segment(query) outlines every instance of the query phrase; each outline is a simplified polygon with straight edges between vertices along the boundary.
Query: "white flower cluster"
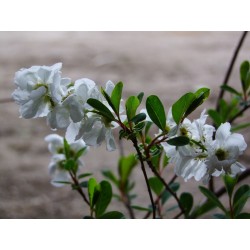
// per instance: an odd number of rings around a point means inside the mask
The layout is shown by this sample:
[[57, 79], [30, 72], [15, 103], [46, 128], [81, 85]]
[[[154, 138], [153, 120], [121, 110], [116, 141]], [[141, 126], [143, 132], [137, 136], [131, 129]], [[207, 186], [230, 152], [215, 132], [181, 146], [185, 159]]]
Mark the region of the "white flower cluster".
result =
[[[112, 132], [112, 128], [116, 127], [112, 123], [108, 123], [103, 117], [90, 111], [94, 109], [86, 103], [89, 98], [93, 98], [101, 101], [104, 105], [108, 105], [99, 91], [94, 81], [84, 78], [77, 80], [73, 83], [70, 78], [61, 78], [61, 71], [62, 63], [58, 63], [52, 66], [33, 66], [28, 69], [22, 69], [15, 74], [15, 82], [17, 89], [13, 92], [12, 96], [17, 104], [20, 105], [20, 111], [21, 117], [28, 119], [30, 118], [47, 117], [47, 124], [53, 129], [58, 129], [62, 128], [67, 129], [66, 134], [66, 138], [68, 142], [73, 142], [82, 138], [87, 145], [92, 146], [98, 146], [105, 140], [109, 151], [115, 150], [115, 141]], [[110, 95], [115, 85], [111, 81], [107, 81], [105, 91]]]
[[190, 139], [190, 143], [188, 145], [175, 147], [163, 142], [162, 145], [166, 153], [167, 157], [169, 157], [169, 162], [175, 164], [175, 172], [177, 176], [183, 177], [185, 181], [193, 177], [198, 181], [202, 180], [206, 184], [211, 176], [218, 176], [225, 173], [234, 176], [240, 172], [244, 171], [245, 167], [240, 164], [237, 160], [239, 156], [243, 153], [247, 146], [247, 145], [242, 135], [237, 133], [230, 133], [231, 125], [228, 123], [221, 124], [216, 132], [213, 126], [206, 124], [207, 115], [205, 114], [205, 110], [202, 112], [200, 118], [193, 121], [192, 122], [187, 118], [177, 127], [172, 117], [172, 112], [170, 108], [167, 118], [167, 125], [170, 129], [175, 130], [178, 136], [186, 136]]
[[[49, 173], [52, 177], [51, 184], [57, 187], [65, 186], [64, 182], [69, 182], [71, 181], [71, 177], [69, 173], [64, 167], [63, 163], [66, 159], [64, 151], [64, 138], [56, 134], [51, 134], [45, 137], [45, 141], [48, 142], [48, 148], [51, 154], [52, 154], [52, 158], [48, 167], [49, 169]], [[80, 150], [84, 148], [86, 148], [86, 146], [83, 140], [79, 140], [69, 144], [71, 152], [71, 154], [75, 154]], [[77, 158], [78, 170], [83, 166], [83, 163], [78, 159]]]
[[[89, 146], [98, 146], [105, 140], [108, 152], [116, 149], [112, 129], [118, 125], [109, 121], [93, 109], [87, 102], [89, 98], [96, 99], [104, 105], [116, 116], [111, 108], [97, 87], [94, 81], [84, 78], [72, 82], [70, 78], [61, 78], [61, 62], [51, 66], [33, 66], [28, 69], [22, 69], [15, 74], [15, 83], [17, 88], [12, 95], [17, 104], [20, 105], [20, 116], [27, 119], [32, 118], [47, 117], [47, 123], [53, 129], [66, 129], [66, 138], [68, 142], [73, 149], [78, 150], [82, 147]], [[170, 145], [166, 142], [161, 143], [165, 151], [170, 163], [175, 165], [175, 175], [182, 176], [185, 181], [193, 177], [198, 181], [202, 179], [205, 184], [211, 176], [218, 176], [225, 173], [230, 174], [234, 176], [245, 169], [237, 160], [239, 156], [243, 153], [247, 146], [242, 135], [235, 133], [231, 133], [231, 127], [229, 123], [222, 124], [216, 131], [213, 126], [206, 124], [207, 115], [204, 110], [199, 118], [191, 122], [186, 118], [178, 127], [172, 116], [172, 110], [170, 109], [167, 117], [168, 139], [177, 136], [187, 136], [191, 141], [188, 145], [175, 147]], [[62, 137], [55, 135], [51, 135], [45, 138], [49, 145], [49, 150], [53, 155], [52, 160], [49, 166], [50, 172], [53, 177], [52, 182], [58, 181], [67, 181], [69, 178], [68, 172], [61, 168], [61, 162], [65, 160], [65, 156], [59, 152], [63, 146], [63, 141]], [[106, 84], [105, 92], [110, 96], [115, 86], [110, 80]], [[151, 120], [145, 109], [141, 111], [146, 114], [146, 121]], [[118, 119], [126, 120], [126, 115], [121, 115]], [[120, 106], [120, 113], [124, 112], [124, 108]]]

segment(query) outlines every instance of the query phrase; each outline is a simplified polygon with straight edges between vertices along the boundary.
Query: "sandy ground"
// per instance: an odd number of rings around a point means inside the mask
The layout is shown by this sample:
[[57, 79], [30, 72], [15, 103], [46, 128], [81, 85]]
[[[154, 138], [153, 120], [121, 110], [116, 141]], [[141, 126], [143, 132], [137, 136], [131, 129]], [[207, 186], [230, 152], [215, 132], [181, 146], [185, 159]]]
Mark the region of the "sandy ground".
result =
[[[59, 62], [63, 62], [63, 75], [70, 77], [74, 80], [84, 77], [92, 79], [101, 86], [108, 80], [115, 82], [122, 80], [125, 84], [124, 89], [126, 96], [144, 91], [146, 95], [157, 94], [163, 101], [167, 108], [180, 96], [187, 91], [192, 91], [199, 86], [210, 86], [212, 94], [208, 101], [204, 104], [203, 108], [214, 107], [217, 94], [236, 43], [240, 36], [241, 32], [0, 32], [0, 99], [9, 97], [15, 88], [13, 81], [14, 73], [22, 67], [29, 67], [33, 65], [49, 65]], [[30, 120], [20, 119], [17, 105], [13, 103], [0, 104], [0, 218], [80, 218], [84, 215], [88, 214], [88, 210], [77, 193], [72, 192], [69, 187], [57, 188], [51, 186], [47, 168], [50, 158], [44, 138], [47, 134], [51, 133], [44, 119]], [[105, 146], [89, 151], [84, 160], [86, 172], [94, 171], [96, 179], [101, 180], [100, 169], [116, 169], [116, 160], [119, 152], [107, 153]], [[242, 60], [249, 60], [250, 52], [250, 41], [248, 36], [239, 56], [230, 81], [236, 87], [239, 83], [239, 65]], [[138, 168], [133, 175], [133, 179], [138, 180], [136, 188], [140, 195], [135, 201], [136, 205], [149, 205], [149, 200], [141, 173]], [[182, 190], [195, 193], [196, 202], [203, 201], [198, 191], [199, 182], [191, 181], [184, 183], [179, 179], [182, 184]], [[114, 202], [111, 208], [127, 212], [120, 203]], [[242, 131], [248, 143], [250, 142], [249, 128]], [[250, 151], [248, 151], [242, 160], [248, 167]], [[131, 145], [125, 144], [126, 152], [131, 152]], [[170, 170], [166, 178], [171, 178], [172, 170]], [[174, 201], [169, 201], [168, 208], [172, 205]], [[249, 111], [245, 120], [249, 119]], [[196, 112], [196, 117], [200, 114]], [[138, 217], [142, 216], [141, 212]]]

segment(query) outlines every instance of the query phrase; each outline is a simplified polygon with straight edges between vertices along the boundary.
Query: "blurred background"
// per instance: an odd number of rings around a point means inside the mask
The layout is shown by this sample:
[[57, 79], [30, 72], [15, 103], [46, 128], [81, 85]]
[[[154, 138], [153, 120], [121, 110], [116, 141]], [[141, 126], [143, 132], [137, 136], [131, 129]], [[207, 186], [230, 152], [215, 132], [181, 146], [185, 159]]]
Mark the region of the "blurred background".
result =
[[[119, 81], [124, 81], [124, 97], [144, 91], [146, 96], [153, 94], [159, 95], [167, 110], [176, 99], [188, 91], [193, 91], [199, 87], [204, 86], [211, 88], [211, 95], [207, 102], [192, 117], [198, 117], [200, 112], [203, 108], [214, 108], [221, 84], [233, 53], [242, 32], [0, 32], [0, 99], [10, 98], [11, 94], [15, 88], [13, 80], [15, 72], [24, 67], [28, 68], [33, 65], [51, 65], [57, 62], [63, 62], [62, 76], [75, 80], [83, 77], [92, 79], [100, 86], [104, 86], [107, 80], [111, 80], [115, 83]], [[26, 120], [19, 118], [18, 106], [13, 102], [0, 104], [0, 218], [81, 218], [89, 212], [76, 192], [71, 191], [70, 187], [56, 188], [51, 185], [47, 167], [51, 158], [43, 137], [53, 132], [47, 127], [45, 119]], [[100, 169], [111, 169], [116, 170], [119, 151], [108, 153], [104, 145], [96, 149], [92, 149], [84, 158], [86, 172], [94, 172], [97, 179], [101, 181]], [[239, 75], [239, 68], [241, 61], [250, 59], [250, 37], [247, 37], [240, 52], [232, 73], [229, 83], [235, 86], [240, 86]], [[143, 178], [140, 171], [136, 170], [133, 174], [133, 179], [138, 180], [136, 188], [140, 195], [135, 201], [136, 205], [149, 205], [149, 200]], [[178, 178], [182, 185], [182, 190], [195, 193], [195, 201], [200, 202], [204, 199], [199, 195], [198, 186], [202, 184], [191, 180], [186, 183]], [[249, 168], [249, 148], [242, 158], [242, 162]], [[116, 208], [126, 213], [122, 204], [115, 201], [111, 207]], [[250, 144], [249, 129], [242, 130], [248, 145]], [[129, 145], [125, 144], [126, 153], [132, 153]], [[244, 119], [249, 120], [249, 110]], [[169, 175], [165, 178], [172, 178], [172, 169]], [[217, 180], [218, 187], [222, 184], [221, 180]], [[169, 207], [175, 202], [170, 199]], [[138, 213], [139, 218], [144, 213]], [[59, 131], [62, 136], [64, 131]]]

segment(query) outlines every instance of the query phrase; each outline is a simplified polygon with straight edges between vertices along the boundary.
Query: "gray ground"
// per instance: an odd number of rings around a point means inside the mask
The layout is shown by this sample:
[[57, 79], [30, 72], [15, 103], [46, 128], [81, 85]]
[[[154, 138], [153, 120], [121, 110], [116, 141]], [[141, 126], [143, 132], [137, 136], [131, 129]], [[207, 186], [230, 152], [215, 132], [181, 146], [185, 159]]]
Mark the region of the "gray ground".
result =
[[[125, 84], [124, 89], [126, 96], [144, 91], [145, 95], [158, 94], [168, 108], [176, 99], [187, 91], [191, 91], [200, 86], [210, 86], [212, 94], [208, 101], [204, 104], [203, 108], [214, 107], [219, 88], [235, 46], [241, 34], [240, 32], [0, 32], [0, 99], [9, 97], [15, 88], [13, 81], [14, 73], [22, 67], [29, 67], [33, 65], [49, 65], [59, 62], [63, 62], [63, 75], [70, 77], [74, 80], [84, 77], [92, 79], [101, 86], [108, 80], [115, 82], [122, 80]], [[51, 132], [44, 119], [30, 120], [19, 119], [18, 105], [12, 103], [0, 104], [0, 218], [80, 218], [88, 212], [77, 193], [72, 192], [69, 187], [55, 188], [49, 184], [50, 178], [47, 171], [50, 156], [43, 138]], [[108, 153], [103, 146], [96, 149], [91, 150], [85, 158], [85, 167], [87, 172], [93, 171], [97, 179], [102, 180], [98, 169], [116, 169], [116, 160], [119, 152]], [[230, 83], [236, 86], [239, 84], [239, 65], [242, 60], [249, 60], [250, 52], [250, 41], [248, 36], [236, 63]], [[140, 194], [135, 205], [148, 205], [149, 200], [140, 170], [134, 172], [133, 179], [139, 180], [136, 189]], [[203, 201], [198, 191], [198, 183], [192, 180], [187, 183], [183, 183], [182, 190], [195, 193], [196, 202]], [[127, 212], [120, 203], [115, 203], [112, 207]], [[249, 128], [242, 131], [249, 145]], [[249, 149], [243, 160], [248, 167]], [[125, 144], [126, 152], [130, 152], [130, 145]], [[249, 111], [245, 120], [249, 119]], [[171, 169], [169, 173], [169, 179], [172, 174]], [[170, 206], [175, 202], [171, 201], [168, 206]], [[196, 117], [200, 114], [196, 112]]]

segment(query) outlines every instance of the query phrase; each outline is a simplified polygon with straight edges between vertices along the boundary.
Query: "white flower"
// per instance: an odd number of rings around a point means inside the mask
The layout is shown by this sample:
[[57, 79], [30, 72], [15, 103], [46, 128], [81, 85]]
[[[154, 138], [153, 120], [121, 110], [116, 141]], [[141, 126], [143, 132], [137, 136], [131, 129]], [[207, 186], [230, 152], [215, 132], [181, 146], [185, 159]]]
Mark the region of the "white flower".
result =
[[[179, 147], [172, 146], [166, 143], [162, 143], [163, 148], [169, 158], [169, 162], [175, 164], [175, 172], [177, 176], [183, 177], [185, 181], [193, 177], [198, 181], [202, 179], [207, 173], [207, 167], [206, 162], [208, 155], [207, 148], [211, 143], [214, 130], [214, 127], [209, 125], [205, 124], [207, 117], [204, 110], [201, 114], [200, 118], [195, 120], [192, 122], [186, 118], [183, 122], [179, 127], [177, 131], [177, 135], [187, 136], [191, 140], [190, 144], [185, 146]], [[171, 118], [171, 115], [168, 115], [169, 119], [170, 128], [175, 126]]]
[[[66, 185], [63, 183], [59, 183], [62, 182], [71, 182], [71, 177], [68, 171], [64, 169], [63, 163], [66, 159], [64, 152], [64, 142], [63, 137], [60, 136], [56, 134], [51, 134], [45, 137], [45, 141], [49, 143], [48, 148], [52, 155], [52, 159], [51, 160], [48, 167], [49, 169], [49, 174], [51, 175], [52, 181], [51, 179], [51, 184], [57, 187], [60, 187]], [[78, 152], [81, 148], [86, 148], [86, 145], [83, 140], [79, 140], [69, 144], [70, 145], [70, 149], [73, 154]], [[83, 166], [83, 164], [78, 158], [78, 169]]]
[[[71, 122], [67, 129], [66, 136], [67, 140], [72, 141], [82, 138], [88, 146], [100, 146], [104, 140], [106, 143], [106, 147], [108, 151], [112, 151], [116, 149], [115, 142], [112, 130], [117, 127], [117, 124], [113, 122], [108, 122], [105, 118], [100, 115], [94, 113], [88, 112], [80, 122]], [[108, 107], [110, 111], [114, 113], [110, 106], [109, 106], [107, 101], [97, 92], [95, 87], [93, 92], [91, 91], [90, 98], [94, 98], [98, 100]], [[111, 95], [115, 85], [109, 80], [106, 84], [105, 92], [109, 95]], [[124, 108], [120, 104], [120, 113], [124, 112]], [[126, 119], [125, 115], [121, 115], [120, 117], [122, 121]], [[93, 110], [89, 105], [88, 110]]]
[[209, 151], [209, 155], [208, 159], [206, 163], [208, 167], [208, 173], [215, 176], [226, 173], [235, 176], [236, 174], [245, 170], [244, 166], [237, 162], [238, 157], [243, 154], [243, 153], [247, 147], [247, 145], [242, 135], [237, 133], [230, 133], [231, 126], [228, 122], [220, 125], [216, 132], [215, 139], [211, 144]]
[[87, 103], [88, 98], [99, 98], [100, 94], [96, 86], [95, 82], [87, 78], [83, 78], [76, 81], [74, 85], [68, 89], [68, 94], [60, 104], [56, 105], [52, 111], [48, 115], [47, 120], [50, 127], [54, 129], [57, 128], [67, 128], [71, 122], [76, 123], [81, 121], [85, 115], [86, 110], [92, 109]]
[[28, 119], [30, 118], [43, 117], [47, 115], [56, 102], [60, 101], [62, 93], [62, 89], [60, 87], [61, 78], [61, 74], [60, 70], [62, 65], [60, 62], [52, 66], [33, 66], [28, 69], [22, 69], [15, 74], [15, 82], [17, 89], [13, 92], [12, 96], [15, 101], [20, 107], [20, 111], [21, 117]]
[[[114, 151], [116, 148], [115, 144], [115, 140], [112, 132], [112, 128], [114, 128], [111, 123], [107, 123], [104, 118], [98, 115], [94, 114], [84, 120], [79, 124], [77, 129], [75, 129], [76, 126], [71, 125], [70, 127], [72, 130], [68, 133], [70, 137], [72, 133], [73, 134], [77, 133], [77, 135], [75, 139], [83, 138], [83, 139], [88, 146], [92, 146], [96, 147], [101, 145], [104, 140], [106, 141], [106, 147], [108, 151]], [[77, 132], [78, 129], [78, 133]]]

